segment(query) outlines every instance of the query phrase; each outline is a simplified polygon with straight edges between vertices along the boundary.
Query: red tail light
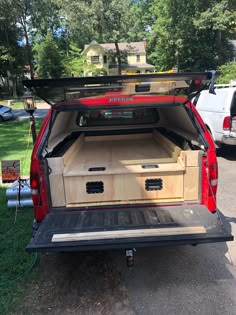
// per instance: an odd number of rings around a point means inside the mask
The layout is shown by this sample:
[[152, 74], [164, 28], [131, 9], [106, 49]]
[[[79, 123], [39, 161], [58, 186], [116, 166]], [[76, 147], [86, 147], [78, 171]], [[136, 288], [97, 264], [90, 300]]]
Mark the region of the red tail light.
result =
[[30, 179], [30, 183], [32, 196], [33, 203], [35, 206], [40, 205], [41, 201], [40, 200], [40, 184], [39, 179], [38, 168], [37, 161], [33, 161], [31, 165]]
[[209, 171], [209, 196], [216, 196], [218, 181], [218, 165], [216, 160], [215, 162], [210, 164], [208, 169]]
[[226, 130], [230, 130], [231, 126], [231, 118], [232, 117], [228, 116], [224, 118], [223, 125], [223, 129]]

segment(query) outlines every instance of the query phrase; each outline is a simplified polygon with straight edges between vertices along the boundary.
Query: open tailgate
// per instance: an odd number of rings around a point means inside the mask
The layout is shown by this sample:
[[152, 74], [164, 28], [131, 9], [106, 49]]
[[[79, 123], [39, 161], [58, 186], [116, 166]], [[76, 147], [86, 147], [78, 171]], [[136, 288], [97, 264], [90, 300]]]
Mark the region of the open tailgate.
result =
[[28, 252], [37, 251], [76, 251], [105, 249], [126, 248], [172, 245], [196, 244], [229, 241], [234, 239], [231, 233], [223, 226], [220, 213], [211, 214], [206, 207], [199, 205], [178, 206], [158, 207], [154, 206], [148, 207], [124, 208], [78, 211], [56, 212], [52, 212], [46, 216], [35, 235], [26, 248]]

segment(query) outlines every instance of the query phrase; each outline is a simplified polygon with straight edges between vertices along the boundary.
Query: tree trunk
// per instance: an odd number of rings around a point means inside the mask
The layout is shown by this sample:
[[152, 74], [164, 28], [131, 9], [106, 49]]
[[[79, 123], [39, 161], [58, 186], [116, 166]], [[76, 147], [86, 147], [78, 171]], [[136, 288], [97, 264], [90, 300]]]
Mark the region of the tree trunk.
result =
[[26, 27], [23, 26], [25, 38], [26, 40], [27, 53], [27, 57], [28, 63], [30, 67], [30, 75], [31, 79], [34, 79], [34, 73], [33, 69], [32, 56], [31, 46], [30, 45], [27, 31]]
[[31, 79], [34, 79], [33, 62], [32, 64], [32, 53], [30, 43], [29, 45], [28, 35], [25, 35], [26, 40], [27, 52], [28, 61], [30, 68], [30, 73]]
[[12, 94], [13, 98], [17, 98], [17, 80], [15, 76], [12, 78]]
[[118, 64], [118, 75], [121, 75], [122, 71], [121, 57], [120, 52], [119, 46], [117, 41], [115, 41], [116, 52]]
[[31, 79], [34, 79], [34, 75], [32, 59], [32, 53], [31, 46], [29, 40], [27, 29], [27, 26], [26, 17], [25, 17], [23, 12], [22, 11], [22, 16], [19, 17], [19, 21], [23, 29], [24, 35], [26, 42], [26, 43], [27, 61], [30, 68], [30, 75]]

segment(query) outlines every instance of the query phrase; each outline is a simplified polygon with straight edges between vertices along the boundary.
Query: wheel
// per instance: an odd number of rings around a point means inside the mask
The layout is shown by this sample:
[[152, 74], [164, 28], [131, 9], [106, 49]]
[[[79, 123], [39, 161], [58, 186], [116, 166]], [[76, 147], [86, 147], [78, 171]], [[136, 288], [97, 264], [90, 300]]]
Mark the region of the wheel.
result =
[[3, 117], [1, 115], [0, 118], [0, 123], [4, 121]]

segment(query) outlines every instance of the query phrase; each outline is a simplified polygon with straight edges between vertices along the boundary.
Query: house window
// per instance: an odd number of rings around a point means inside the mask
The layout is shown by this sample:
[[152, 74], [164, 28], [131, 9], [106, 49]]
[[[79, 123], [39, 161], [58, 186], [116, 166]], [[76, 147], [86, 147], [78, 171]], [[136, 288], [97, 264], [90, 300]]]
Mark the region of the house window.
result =
[[91, 63], [94, 64], [99, 64], [99, 56], [98, 55], [96, 56], [91, 56]]
[[140, 55], [136, 55], [136, 62], [139, 63], [140, 63]]
[[103, 57], [103, 63], [106, 64], [107, 64], [107, 56], [105, 54]]

